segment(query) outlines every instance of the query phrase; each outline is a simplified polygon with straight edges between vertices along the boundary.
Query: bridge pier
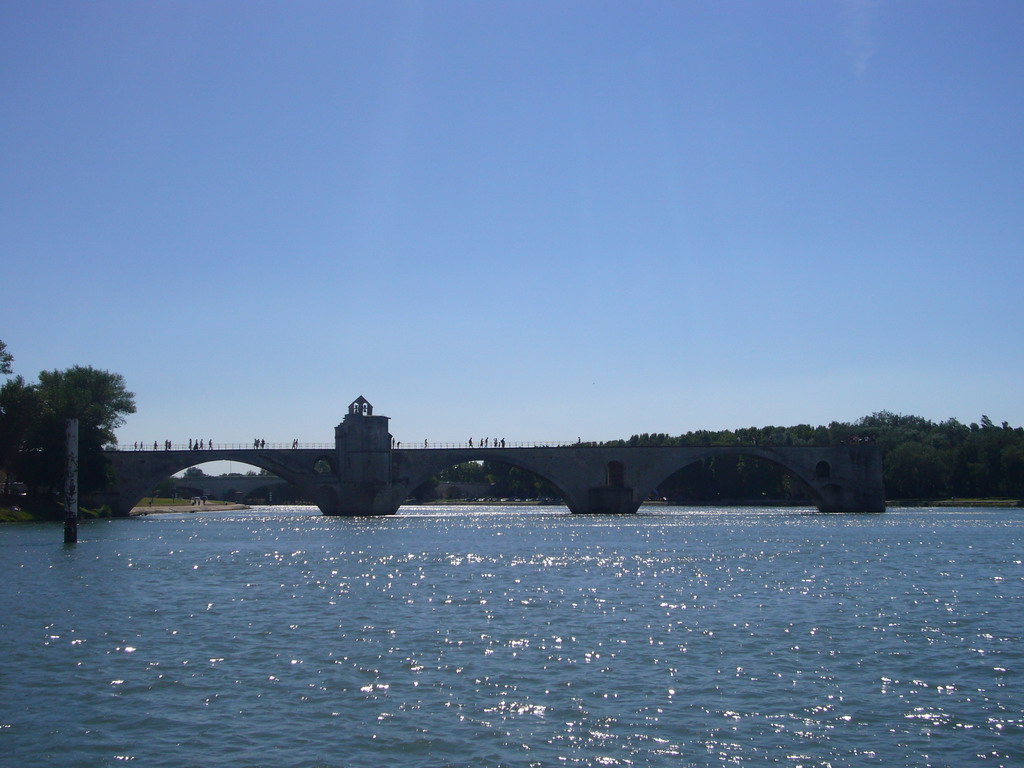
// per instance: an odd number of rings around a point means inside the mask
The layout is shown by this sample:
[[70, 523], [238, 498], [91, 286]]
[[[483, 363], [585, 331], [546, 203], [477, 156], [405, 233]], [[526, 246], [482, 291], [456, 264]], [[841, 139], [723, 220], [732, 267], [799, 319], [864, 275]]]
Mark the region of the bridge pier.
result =
[[635, 514], [638, 510], [641, 503], [634, 498], [634, 492], [632, 488], [615, 486], [601, 486], [588, 489], [586, 508], [577, 512], [583, 514]]
[[860, 486], [838, 486], [831, 484], [827, 484], [817, 489], [820, 496], [818, 507], [819, 511], [825, 513], [878, 513], [885, 512], [884, 492], [869, 491]]
[[394, 515], [398, 510], [401, 502], [395, 503], [390, 487], [381, 487], [381, 484], [343, 482], [320, 485], [312, 495], [316, 504], [325, 516], [375, 516]]

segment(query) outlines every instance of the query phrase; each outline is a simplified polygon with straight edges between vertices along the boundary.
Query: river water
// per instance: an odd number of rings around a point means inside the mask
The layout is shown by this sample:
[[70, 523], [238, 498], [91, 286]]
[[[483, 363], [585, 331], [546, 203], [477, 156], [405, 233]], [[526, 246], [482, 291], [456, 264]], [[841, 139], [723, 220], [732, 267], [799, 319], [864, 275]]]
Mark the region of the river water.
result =
[[312, 507], [279, 507], [82, 523], [78, 545], [63, 546], [60, 524], [13, 524], [0, 528], [0, 764], [14, 766], [477, 766], [1024, 766], [1024, 510], [914, 509], [869, 516], [822, 516], [809, 510], [657, 508], [629, 518], [572, 517], [557, 508], [407, 507], [391, 518], [324, 518]]

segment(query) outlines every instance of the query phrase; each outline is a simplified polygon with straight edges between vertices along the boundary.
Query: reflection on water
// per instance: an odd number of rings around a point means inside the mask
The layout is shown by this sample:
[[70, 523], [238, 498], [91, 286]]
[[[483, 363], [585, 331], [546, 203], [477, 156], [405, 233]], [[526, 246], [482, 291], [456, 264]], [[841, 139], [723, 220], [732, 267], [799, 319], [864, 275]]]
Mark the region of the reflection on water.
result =
[[78, 546], [63, 547], [59, 525], [16, 525], [0, 529], [0, 561], [6, 588], [1, 599], [0, 748], [15, 764], [112, 765], [464, 766], [531, 765], [1024, 765], [1021, 510], [897, 510], [881, 516], [821, 516], [808, 510], [651, 508], [634, 517], [573, 517], [556, 507], [407, 507], [392, 518], [326, 518], [311, 508], [272, 508], [85, 523]]

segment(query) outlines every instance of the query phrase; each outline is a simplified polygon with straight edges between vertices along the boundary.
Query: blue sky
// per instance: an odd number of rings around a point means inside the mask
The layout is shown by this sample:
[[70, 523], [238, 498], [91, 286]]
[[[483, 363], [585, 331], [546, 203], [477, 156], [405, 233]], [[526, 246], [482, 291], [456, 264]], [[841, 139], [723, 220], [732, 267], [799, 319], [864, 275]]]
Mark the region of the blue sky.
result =
[[80, 363], [122, 373], [139, 406], [119, 433], [122, 440], [330, 441], [349, 401], [365, 394], [403, 441], [612, 439], [638, 433], [848, 421], [880, 410], [1024, 425], [1021, 291], [1024, 231], [1024, 2], [916, 2], [234, 2], [9, 2], [0, 6], [0, 237], [4, 300], [0, 333], [23, 376]]

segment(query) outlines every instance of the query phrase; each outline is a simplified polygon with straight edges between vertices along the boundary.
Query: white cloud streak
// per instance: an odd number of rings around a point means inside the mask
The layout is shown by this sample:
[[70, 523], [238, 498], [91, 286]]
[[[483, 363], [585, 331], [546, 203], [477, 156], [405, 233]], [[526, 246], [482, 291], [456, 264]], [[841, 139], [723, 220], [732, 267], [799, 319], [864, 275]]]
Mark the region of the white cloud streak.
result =
[[847, 53], [852, 62], [855, 75], [860, 79], [865, 76], [870, 62], [876, 51], [876, 46], [872, 32], [872, 24], [878, 4], [878, 0], [847, 0], [843, 7], [842, 19], [847, 45]]

